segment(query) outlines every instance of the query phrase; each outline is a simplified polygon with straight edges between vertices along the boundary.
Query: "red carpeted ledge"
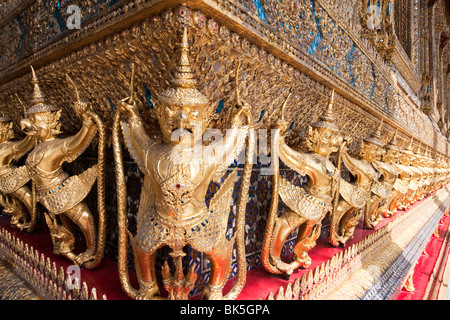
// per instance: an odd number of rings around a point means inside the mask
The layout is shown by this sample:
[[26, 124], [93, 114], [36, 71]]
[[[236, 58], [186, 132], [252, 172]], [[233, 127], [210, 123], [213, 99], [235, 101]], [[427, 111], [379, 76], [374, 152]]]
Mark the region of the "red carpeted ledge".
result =
[[[246, 285], [238, 298], [240, 300], [251, 300], [266, 299], [270, 292], [275, 294], [280, 287], [286, 288], [289, 283], [294, 283], [297, 278], [301, 278], [304, 274], [315, 268], [330, 259], [335, 255], [363, 239], [369, 235], [385, 226], [390, 222], [400, 216], [408, 213], [408, 211], [419, 205], [425, 198], [413, 204], [407, 211], [399, 210], [391, 218], [383, 218], [378, 224], [375, 229], [364, 229], [362, 219], [359, 224], [355, 229], [353, 240], [346, 243], [345, 247], [333, 247], [328, 241], [328, 237], [318, 240], [316, 246], [310, 250], [309, 254], [312, 259], [312, 263], [309, 269], [297, 269], [287, 281], [283, 276], [270, 274], [262, 267], [248, 271]], [[225, 293], [231, 289], [235, 280], [231, 279], [224, 288]], [[288, 262], [292, 255], [289, 255], [283, 258]]]
[[[355, 229], [354, 238], [343, 247], [334, 247], [330, 245], [326, 237], [318, 241], [316, 246], [309, 252], [312, 259], [312, 266], [308, 269], [297, 269], [287, 281], [283, 276], [270, 274], [262, 267], [251, 270], [247, 273], [247, 282], [237, 300], [253, 300], [266, 299], [271, 292], [275, 293], [281, 287], [285, 287], [310, 270], [315, 268], [355, 243], [359, 242], [370, 234], [383, 227], [388, 223], [399, 216], [407, 213], [409, 211], [399, 211], [392, 217], [383, 219], [377, 226], [375, 230], [364, 229], [362, 221]], [[104, 295], [110, 300], [128, 300], [129, 298], [123, 291], [120, 284], [117, 263], [106, 258], [96, 270], [81, 269], [81, 282], [86, 282], [89, 289], [96, 288], [99, 300]], [[42, 225], [32, 234], [20, 232], [9, 225], [10, 217], [0, 217], [0, 228], [4, 228], [30, 246], [46, 257], [50, 257], [51, 261], [55, 263], [58, 271], [62, 266], [66, 270], [72, 264], [63, 257], [53, 255], [53, 247], [47, 225]], [[423, 283], [426, 287], [427, 280], [425, 275], [430, 272], [430, 264], [423, 256], [417, 265], [423, 270], [414, 275], [418, 277], [416, 285], [417, 291], [413, 294], [402, 292], [398, 299], [415, 299], [419, 294]], [[433, 238], [426, 250], [429, 255], [427, 259], [431, 259], [439, 249], [443, 242]], [[138, 288], [136, 275], [130, 271], [130, 279], [134, 287]], [[224, 293], [228, 292], [236, 280], [232, 278], [224, 288]], [[441, 226], [440, 234], [444, 233], [450, 221], [447, 217], [447, 224]], [[417, 201], [410, 209], [418, 205], [422, 201]], [[283, 258], [288, 261], [291, 255]], [[196, 296], [191, 299], [199, 299], [201, 296]]]
[[[122, 290], [119, 279], [117, 263], [109, 259], [105, 258], [99, 267], [93, 270], [81, 269], [81, 283], [86, 282], [90, 290], [96, 288], [98, 300], [102, 298], [105, 294], [108, 300], [128, 300], [129, 298]], [[10, 232], [13, 236], [20, 239], [39, 252], [39, 255], [44, 254], [46, 260], [48, 256], [53, 264], [54, 261], [58, 272], [61, 266], [65, 270], [73, 264], [65, 258], [53, 254], [53, 245], [50, 237], [50, 233], [46, 225], [39, 225], [33, 233], [22, 232], [10, 226], [10, 217], [0, 217], [0, 228], [3, 228]], [[137, 282], [135, 274], [131, 273], [130, 279], [137, 287]]]

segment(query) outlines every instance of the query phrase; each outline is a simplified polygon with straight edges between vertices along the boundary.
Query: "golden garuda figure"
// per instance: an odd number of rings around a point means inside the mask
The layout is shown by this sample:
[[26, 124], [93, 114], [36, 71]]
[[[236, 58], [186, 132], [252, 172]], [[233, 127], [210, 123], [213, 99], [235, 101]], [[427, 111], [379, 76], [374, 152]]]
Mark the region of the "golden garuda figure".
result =
[[393, 185], [391, 191], [388, 197], [383, 204], [377, 210], [376, 216], [391, 217], [396, 211], [397, 201], [401, 196], [407, 192], [407, 184], [399, 176], [401, 173], [396, 165], [399, 161], [400, 155], [400, 151], [397, 142], [398, 131], [396, 131], [392, 139], [384, 147], [384, 152], [382, 157], [382, 161], [373, 162], [375, 166], [384, 168], [381, 180]]
[[[340, 172], [329, 159], [330, 154], [338, 151], [343, 140], [339, 130], [335, 124], [335, 117], [333, 109], [334, 99], [334, 91], [333, 89], [327, 108], [317, 121], [310, 125], [306, 142], [310, 152], [303, 153], [294, 150], [285, 143], [285, 132], [287, 128], [287, 123], [284, 118], [284, 113], [289, 95], [282, 106], [281, 119], [277, 122], [271, 148], [274, 172], [271, 206], [267, 221], [261, 257], [262, 263], [266, 270], [274, 274], [282, 274], [291, 275], [295, 269], [301, 267], [308, 268], [312, 261], [307, 252], [314, 247], [320, 234], [322, 220], [332, 208], [332, 201], [334, 184]], [[295, 186], [279, 175], [279, 159], [290, 168], [301, 175], [309, 178], [306, 186]], [[297, 240], [293, 250], [293, 259], [291, 263], [283, 262], [280, 257], [283, 246], [289, 234], [299, 227]], [[288, 208], [278, 218], [278, 208], [279, 196]]]
[[366, 204], [370, 203], [373, 185], [378, 182], [378, 174], [372, 165], [372, 161], [378, 160], [383, 151], [381, 142], [377, 142], [373, 137], [365, 139], [361, 142], [360, 159], [355, 158], [348, 154], [347, 145], [352, 137], [346, 137], [341, 149], [340, 156], [339, 156], [350, 174], [357, 178], [354, 183], [350, 183], [340, 177], [339, 182], [339, 188], [340, 200], [335, 202], [331, 217], [329, 242], [334, 246], [344, 245], [349, 240], [353, 238], [354, 231], [364, 211]]
[[[119, 236], [119, 271], [122, 287], [131, 298], [140, 300], [163, 299], [159, 290], [155, 267], [155, 255], [160, 248], [169, 246], [176, 272], [172, 275], [167, 260], [161, 271], [164, 286], [171, 300], [187, 299], [195, 283], [197, 275], [192, 266], [184, 277], [183, 258], [186, 254], [183, 250], [186, 246], [206, 255], [211, 265], [209, 281], [202, 291], [202, 299], [236, 299], [245, 284], [246, 274], [245, 249], [245, 214], [252, 163], [254, 135], [250, 134], [249, 148], [243, 174], [234, 236], [229, 240], [226, 235], [232, 197], [237, 171], [230, 173], [208, 205], [204, 199], [211, 180], [219, 181], [225, 174], [229, 166], [245, 147], [252, 123], [249, 106], [240, 100], [237, 89], [237, 103], [240, 107], [233, 117], [231, 128], [221, 142], [217, 140], [208, 145], [203, 145], [202, 138], [209, 125], [214, 107], [200, 91], [189, 61], [188, 29], [184, 26], [181, 44], [179, 45], [180, 59], [169, 82], [170, 86], [153, 100], [162, 135], [162, 141], [156, 140], [147, 134], [133, 94], [134, 80], [131, 86], [131, 96], [122, 100], [120, 106], [114, 117], [113, 142], [116, 165]], [[123, 134], [125, 144], [144, 175], [144, 179], [137, 218], [136, 235], [131, 235], [127, 228], [126, 189], [120, 141], [120, 129]], [[127, 261], [127, 248], [128, 236], [131, 241], [139, 285], [138, 290], [130, 284]], [[237, 278], [231, 291], [224, 295], [222, 290], [228, 279], [231, 269], [233, 247], [236, 242], [237, 256]]]
[[410, 142], [402, 152], [400, 159], [401, 166], [404, 170], [408, 170], [410, 177], [408, 187], [408, 192], [404, 196], [399, 203], [397, 208], [400, 209], [407, 210], [416, 200], [416, 195], [418, 191], [421, 187], [420, 184], [422, 176], [422, 171], [416, 167], [413, 163], [415, 159], [415, 155], [412, 150], [413, 150], [413, 144], [414, 138], [412, 137]]
[[11, 215], [11, 219], [10, 223], [13, 227], [30, 232], [34, 230], [37, 220], [37, 215], [33, 201], [33, 193], [26, 184], [31, 180], [26, 166], [17, 167], [15, 163], [25, 156], [31, 150], [34, 145], [35, 138], [28, 136], [19, 141], [10, 141], [14, 138], [13, 123], [11, 118], [0, 114], [0, 204], [3, 208], [5, 214]]
[[[26, 165], [36, 190], [36, 201], [40, 202], [48, 211], [45, 215], [45, 219], [49, 228], [56, 255], [62, 255], [77, 265], [89, 268], [97, 267], [103, 259], [105, 238], [104, 185], [104, 141], [105, 136], [102, 121], [96, 114], [89, 110], [89, 104], [81, 101], [76, 88], [74, 88], [78, 99], [74, 107], [75, 111], [83, 118], [83, 125], [77, 134], [66, 138], [59, 138], [61, 109], [46, 102], [34, 70], [32, 67], [32, 81], [34, 88], [31, 105], [26, 111], [26, 117], [21, 122], [22, 129], [27, 132], [28, 136], [36, 138], [38, 142], [28, 156], [26, 161]], [[64, 162], [70, 163], [83, 153], [90, 144], [98, 130], [99, 134], [99, 163], [78, 176], [70, 176], [61, 168]], [[84, 200], [97, 180], [99, 221], [97, 229], [92, 213]], [[79, 227], [84, 236], [87, 250], [79, 254], [74, 254], [75, 238], [72, 230], [72, 223]]]
[[434, 175], [434, 171], [432, 167], [432, 160], [429, 156], [428, 149], [429, 151], [428, 145], [420, 157], [420, 169], [425, 172], [426, 178], [424, 182], [423, 183], [423, 189], [422, 198], [429, 194], [432, 189], [432, 183]]
[[[364, 218], [364, 226], [370, 229], [374, 229], [377, 224], [382, 220], [381, 212], [379, 211], [380, 203], [388, 198], [393, 188], [393, 186], [397, 177], [397, 171], [394, 166], [387, 162], [392, 156], [392, 152], [396, 152], [389, 145], [386, 149], [381, 141], [381, 129], [383, 122], [382, 120], [377, 130], [368, 138], [363, 140], [363, 144], [372, 144], [375, 151], [368, 154], [366, 153], [362, 155], [362, 159], [368, 162], [370, 162], [380, 175], [379, 179], [372, 182], [371, 196], [370, 200], [366, 203]], [[384, 157], [382, 162], [381, 160], [382, 156]], [[387, 157], [385, 153], [389, 153]]]
[[420, 200], [424, 198], [427, 192], [429, 184], [430, 178], [430, 173], [431, 173], [426, 166], [426, 160], [422, 153], [421, 149], [421, 145], [419, 145], [414, 154], [414, 156], [412, 160], [412, 164], [415, 168], [421, 172], [421, 175], [420, 180], [418, 184], [419, 186], [417, 190], [416, 191], [415, 197], [416, 201]]

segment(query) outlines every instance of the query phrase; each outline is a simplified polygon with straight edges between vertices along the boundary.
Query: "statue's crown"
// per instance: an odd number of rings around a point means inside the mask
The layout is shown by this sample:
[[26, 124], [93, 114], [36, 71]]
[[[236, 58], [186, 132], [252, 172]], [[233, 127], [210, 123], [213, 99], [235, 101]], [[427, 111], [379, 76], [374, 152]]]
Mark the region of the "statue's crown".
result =
[[340, 132], [339, 128], [336, 126], [335, 121], [336, 117], [334, 111], [334, 98], [335, 92], [333, 88], [331, 95], [329, 99], [328, 105], [324, 113], [320, 115], [318, 120], [312, 124], [311, 125], [312, 127], [317, 128], [322, 128], [330, 130], [336, 132]]
[[170, 81], [171, 87], [167, 88], [165, 91], [158, 95], [158, 101], [171, 105], [201, 107], [206, 106], [209, 102], [207, 98], [197, 89], [198, 85], [197, 81], [191, 67], [189, 59], [189, 46], [187, 32], [187, 28], [184, 26], [182, 40], [179, 47], [181, 54], [178, 64]]
[[399, 151], [399, 149], [397, 141], [398, 130], [397, 128], [393, 137], [390, 141], [385, 147], [386, 148], [394, 150]]
[[47, 112], [57, 111], [60, 109], [55, 106], [46, 103], [45, 100], [44, 96], [41, 90], [39, 85], [39, 81], [36, 75], [34, 68], [31, 65], [32, 77], [32, 83], [34, 87], [32, 96], [31, 101], [31, 106], [26, 110], [26, 114], [27, 116], [31, 114]]
[[363, 140], [366, 142], [369, 142], [377, 145], [383, 147], [383, 143], [381, 141], [381, 131], [383, 123], [383, 121], [382, 119], [376, 131], [370, 135], [371, 136]]

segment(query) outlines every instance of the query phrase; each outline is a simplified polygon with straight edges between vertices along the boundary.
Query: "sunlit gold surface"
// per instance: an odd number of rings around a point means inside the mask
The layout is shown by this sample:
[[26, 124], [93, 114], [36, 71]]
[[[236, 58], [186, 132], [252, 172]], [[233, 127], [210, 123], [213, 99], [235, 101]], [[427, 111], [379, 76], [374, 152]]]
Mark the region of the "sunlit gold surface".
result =
[[[204, 147], [202, 139], [210, 120], [210, 103], [197, 89], [197, 83], [191, 70], [189, 59], [188, 31], [185, 26], [179, 48], [179, 62], [170, 81], [171, 86], [155, 98], [156, 112], [162, 133], [162, 141], [155, 140], [147, 134], [134, 99], [134, 80], [132, 80], [131, 95], [122, 101], [116, 114], [114, 130], [114, 143], [117, 174], [119, 209], [119, 230], [121, 234], [119, 265], [123, 289], [134, 299], [160, 299], [154, 264], [156, 251], [163, 246], [168, 246], [172, 249], [171, 256], [176, 267], [176, 275], [172, 277], [167, 267], [163, 269], [164, 282], [169, 294], [170, 299], [186, 298], [193, 285], [192, 270], [183, 282], [181, 257], [186, 256], [182, 249], [187, 245], [200, 252], [204, 252], [211, 263], [210, 280], [203, 292], [203, 299], [235, 299], [245, 283], [245, 253], [243, 247], [243, 231], [246, 197], [252, 165], [251, 161], [246, 163], [241, 192], [241, 201], [237, 215], [235, 236], [230, 240], [225, 236], [230, 206], [230, 202], [237, 171], [230, 174], [212, 200], [208, 208], [204, 199], [210, 179], [221, 179], [229, 165], [245, 146], [245, 140], [252, 121], [245, 101], [232, 119], [232, 129], [228, 131], [222, 144], [221, 140]], [[126, 217], [124, 204], [126, 193], [122, 172], [123, 168], [120, 147], [117, 142], [119, 121], [121, 121], [122, 131], [128, 149], [139, 166], [145, 177], [138, 216], [137, 232], [131, 239], [140, 288], [133, 289], [129, 283], [126, 267]], [[230, 274], [232, 249], [235, 243], [238, 254], [238, 279], [233, 290], [224, 297], [222, 290]], [[177, 278], [184, 295], [173, 284]], [[189, 138], [181, 138], [177, 133], [187, 134]], [[245, 125], [243, 117], [247, 118]]]
[[33, 146], [35, 140], [31, 137], [27, 137], [18, 142], [9, 140], [14, 137], [12, 130], [13, 123], [10, 118], [5, 117], [1, 117], [0, 122], [0, 204], [3, 208], [4, 213], [11, 215], [11, 225], [20, 229], [30, 232], [34, 230], [37, 219], [37, 213], [34, 207], [32, 193], [28, 184], [30, 177], [26, 167], [18, 167], [13, 164], [18, 161], [27, 154]]
[[[112, 140], [116, 162], [119, 235], [119, 269], [122, 286], [129, 296], [138, 299], [161, 299], [156, 283], [155, 254], [160, 247], [170, 246], [175, 274], [167, 262], [161, 271], [169, 299], [187, 299], [196, 278], [193, 267], [184, 275], [183, 258], [186, 244], [205, 254], [211, 263], [210, 279], [203, 292], [203, 299], [236, 298], [245, 283], [245, 215], [254, 144], [253, 129], [276, 129], [271, 148], [274, 170], [271, 206], [268, 215], [261, 259], [264, 266], [270, 273], [290, 275], [297, 267], [309, 268], [311, 260], [308, 254], [320, 235], [323, 218], [329, 213], [331, 221], [329, 240], [333, 246], [345, 245], [352, 237], [356, 225], [363, 219], [365, 228], [375, 228], [382, 217], [390, 217], [398, 210], [404, 210], [448, 182], [449, 168], [448, 153], [449, 117], [446, 108], [445, 63], [449, 61], [446, 27], [442, 20], [443, 1], [434, 1], [418, 12], [418, 1], [396, 0], [397, 17], [391, 11], [392, 0], [350, 0], [348, 6], [337, 0], [294, 1], [208, 0], [138, 0], [128, 5], [123, 2], [115, 8], [97, 7], [90, 1], [82, 0], [93, 19], [79, 31], [51, 37], [60, 31], [54, 18], [50, 24], [44, 23], [45, 13], [66, 5], [58, 1], [39, 2], [14, 0], [2, 7], [0, 28], [8, 30], [0, 43], [4, 49], [0, 63], [0, 110], [7, 111], [17, 123], [23, 112], [18, 97], [31, 102], [22, 125], [29, 135], [10, 150], [11, 142], [4, 141], [0, 146], [6, 157], [18, 158], [27, 152], [25, 145], [37, 142], [24, 167], [15, 169], [5, 162], [5, 175], [0, 167], [0, 185], [21, 185], [31, 176], [35, 194], [24, 188], [15, 196], [22, 199], [31, 215], [29, 223], [10, 197], [2, 196], [2, 203], [13, 216], [12, 223], [22, 229], [32, 230], [36, 200], [48, 210], [45, 215], [57, 253], [89, 268], [99, 265], [104, 247], [104, 218], [103, 147]], [[145, 176], [137, 220], [137, 234], [128, 234], [127, 196], [121, 148], [122, 138], [131, 156]], [[246, 146], [247, 150], [234, 236], [229, 239], [225, 235], [234, 183], [239, 175], [228, 166]], [[62, 169], [62, 163], [75, 161], [90, 143], [99, 130], [99, 164], [71, 178]], [[89, 250], [79, 256], [72, 254], [75, 239], [69, 227], [68, 221], [75, 222], [83, 232]], [[206, 129], [215, 128], [224, 132], [230, 126], [223, 143], [207, 143], [199, 154], [196, 149]], [[235, 243], [238, 263], [237, 282], [229, 295], [223, 296], [222, 289], [230, 274], [232, 253]], [[130, 237], [139, 281], [139, 289], [132, 288], [128, 276], [127, 252]], [[95, 226], [93, 216], [84, 199], [97, 180], [99, 225]], [[289, 234], [298, 229], [292, 263], [282, 262], [280, 255]], [[300, 188], [279, 174], [279, 161], [309, 181]], [[380, 28], [370, 29], [368, 4], [381, 7]], [[31, 85], [28, 79], [28, 67], [33, 62], [39, 62], [38, 73], [49, 99], [45, 100], [33, 70]], [[207, 207], [204, 195], [211, 180], [220, 181], [221, 186]], [[429, 40], [417, 30], [424, 21], [433, 33]], [[27, 45], [22, 55], [14, 55], [13, 49], [23, 41]], [[191, 139], [172, 139], [176, 130], [183, 130]], [[414, 33], [394, 29], [407, 21]], [[19, 15], [31, 32], [21, 35]], [[82, 103], [76, 85], [93, 104]], [[346, 63], [339, 63], [337, 57], [346, 50]], [[69, 139], [58, 138], [62, 130], [71, 133]], [[97, 21], [92, 8], [105, 13]], [[9, 125], [1, 128], [0, 134], [10, 135]], [[279, 198], [288, 208], [279, 214]], [[309, 49], [320, 45], [320, 53], [311, 54]], [[73, 76], [77, 84], [66, 77], [66, 72]], [[332, 90], [328, 108], [324, 103]], [[396, 130], [390, 143], [384, 143]], [[77, 101], [73, 109], [73, 90]], [[269, 13], [264, 20], [261, 11]]]
[[[101, 226], [98, 238], [94, 218], [90, 210], [83, 200], [87, 195], [100, 174], [103, 164], [100, 163], [77, 176], [70, 177], [62, 168], [63, 163], [74, 161], [89, 145], [98, 128], [103, 131], [102, 124], [97, 117], [88, 110], [88, 105], [78, 100], [75, 105], [76, 112], [84, 118], [82, 127], [78, 134], [64, 139], [58, 138], [60, 124], [59, 120], [61, 112], [57, 107], [47, 104], [40, 89], [38, 80], [32, 68], [34, 90], [31, 105], [26, 112], [27, 117], [21, 121], [22, 128], [27, 132], [28, 136], [38, 141], [28, 156], [25, 162], [36, 190], [36, 199], [49, 211], [45, 213], [45, 218], [51, 234], [55, 254], [64, 256], [78, 265], [90, 268], [98, 266], [103, 257], [104, 230]], [[71, 222], [80, 228], [85, 238], [87, 250], [77, 256], [73, 252], [75, 244], [74, 236], [71, 230]], [[97, 185], [104, 183], [100, 178]], [[101, 245], [96, 245], [98, 240]], [[100, 221], [105, 220], [100, 217]]]

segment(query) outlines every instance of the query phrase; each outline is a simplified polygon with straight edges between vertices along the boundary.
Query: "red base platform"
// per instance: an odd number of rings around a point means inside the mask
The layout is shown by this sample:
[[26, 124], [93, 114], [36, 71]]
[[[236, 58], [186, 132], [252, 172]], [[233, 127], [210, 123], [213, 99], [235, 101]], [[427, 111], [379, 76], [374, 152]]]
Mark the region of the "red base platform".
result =
[[[312, 259], [312, 266], [308, 269], [297, 269], [288, 280], [284, 276], [270, 274], [262, 267], [251, 270], [247, 273], [247, 282], [237, 300], [253, 300], [266, 299], [270, 293], [276, 293], [280, 287], [284, 288], [289, 284], [300, 278], [306, 273], [330, 259], [352, 245], [357, 243], [372, 233], [383, 227], [391, 221], [409, 211], [399, 211], [392, 217], [383, 219], [374, 230], [363, 228], [362, 221], [355, 230], [354, 237], [345, 247], [333, 247], [328, 242], [327, 237], [318, 241], [316, 246], [309, 253]], [[127, 300], [131, 299], [123, 292], [120, 284], [117, 263], [106, 258], [96, 270], [81, 269], [81, 282], [85, 282], [90, 289], [95, 287], [99, 300], [105, 295], [107, 300]], [[5, 229], [13, 236], [39, 252], [39, 256], [43, 254], [46, 260], [48, 256], [58, 271], [62, 267], [65, 271], [72, 264], [64, 258], [54, 255], [49, 231], [46, 225], [41, 225], [31, 234], [19, 231], [9, 225], [10, 217], [0, 217], [0, 229]], [[436, 258], [442, 245], [442, 238], [431, 239], [426, 251], [428, 256], [422, 257], [418, 264], [420, 271], [416, 271], [415, 276], [416, 291], [412, 293], [402, 291], [397, 299], [420, 299], [429, 280], [430, 268], [435, 265], [429, 261]], [[450, 222], [450, 217], [445, 217], [445, 222], [440, 228], [440, 233], [445, 233]], [[130, 271], [130, 279], [134, 287], [138, 288], [136, 275]], [[224, 288], [224, 294], [230, 290], [235, 280], [231, 279]], [[417, 201], [410, 209], [417, 205], [422, 201]], [[290, 255], [283, 258], [289, 262]], [[191, 298], [197, 300], [201, 296]]]

